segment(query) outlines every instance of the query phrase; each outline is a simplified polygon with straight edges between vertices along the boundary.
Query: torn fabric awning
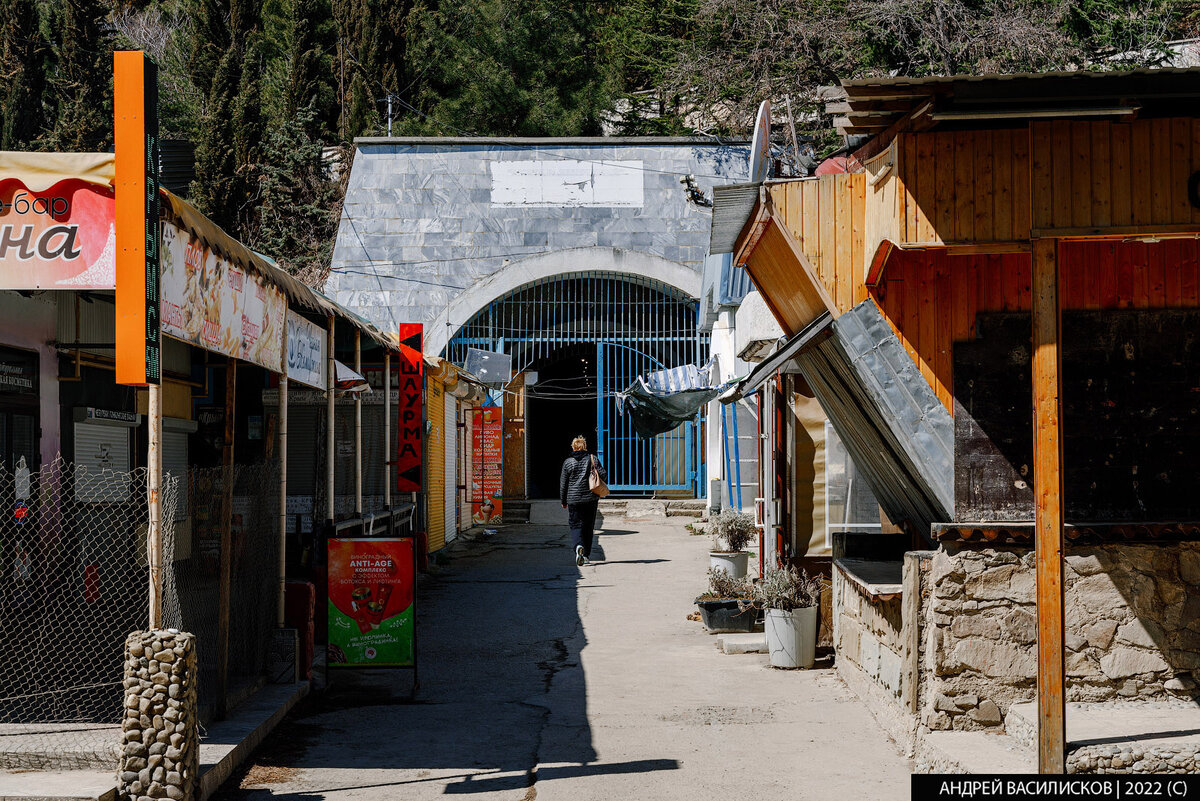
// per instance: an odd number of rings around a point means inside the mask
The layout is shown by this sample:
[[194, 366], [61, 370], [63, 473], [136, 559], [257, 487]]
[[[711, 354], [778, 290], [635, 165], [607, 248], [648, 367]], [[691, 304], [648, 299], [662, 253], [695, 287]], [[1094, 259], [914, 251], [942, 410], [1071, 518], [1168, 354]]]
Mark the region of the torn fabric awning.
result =
[[335, 377], [334, 388], [340, 392], [370, 392], [369, 384], [365, 377], [340, 361], [335, 361]]

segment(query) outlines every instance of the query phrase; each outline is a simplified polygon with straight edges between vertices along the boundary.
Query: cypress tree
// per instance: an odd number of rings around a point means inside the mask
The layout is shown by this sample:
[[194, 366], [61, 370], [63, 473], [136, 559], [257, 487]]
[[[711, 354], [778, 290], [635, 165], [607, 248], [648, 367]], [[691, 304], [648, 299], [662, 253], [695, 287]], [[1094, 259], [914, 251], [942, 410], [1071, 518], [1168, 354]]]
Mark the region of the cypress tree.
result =
[[46, 87], [46, 72], [49, 46], [42, 35], [37, 7], [34, 0], [0, 0], [0, 76], [5, 77], [6, 83], [0, 91], [0, 150], [26, 149], [40, 136], [45, 122], [44, 94]]
[[50, 7], [48, 30], [50, 34], [54, 64], [48, 84], [55, 104], [53, 123], [43, 142], [48, 148], [72, 151], [101, 150], [111, 142], [112, 120], [111, 83], [113, 40], [105, 21], [108, 9], [98, 0], [56, 0]]
[[309, 109], [314, 113], [305, 117], [307, 134], [314, 139], [328, 138], [335, 130], [338, 113], [336, 93], [333, 82], [333, 55], [336, 45], [336, 26], [332, 19], [332, 10], [329, 0], [290, 0], [288, 74], [285, 92], [284, 114], [285, 120], [296, 120], [301, 111]]

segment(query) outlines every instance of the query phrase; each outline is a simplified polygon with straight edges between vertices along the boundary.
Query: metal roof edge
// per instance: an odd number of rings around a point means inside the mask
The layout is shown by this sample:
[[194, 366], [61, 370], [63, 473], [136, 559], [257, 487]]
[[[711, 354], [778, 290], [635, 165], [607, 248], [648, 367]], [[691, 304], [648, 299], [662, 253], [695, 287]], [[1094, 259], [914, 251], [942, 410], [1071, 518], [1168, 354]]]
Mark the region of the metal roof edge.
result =
[[585, 137], [498, 137], [486, 136], [470, 137], [402, 136], [398, 137], [357, 137], [352, 141], [356, 145], [471, 145], [484, 144], [507, 145], [516, 147], [534, 145], [591, 145], [595, 146], [616, 145], [688, 145], [705, 144], [715, 146], [749, 146], [749, 139], [718, 139], [700, 136], [686, 137], [639, 136]]
[[1192, 75], [1200, 77], [1200, 67], [1144, 67], [1131, 69], [1088, 70], [981, 74], [957, 74], [946, 76], [931, 76], [913, 77], [897, 76], [851, 79], [844, 79], [839, 82], [842, 87], [856, 88], [878, 86], [902, 87], [907, 86], [934, 86], [966, 82], [975, 83], [1000, 82], [1020, 80], [1067, 79], [1079, 78], [1100, 80], [1134, 76], [1174, 75]]

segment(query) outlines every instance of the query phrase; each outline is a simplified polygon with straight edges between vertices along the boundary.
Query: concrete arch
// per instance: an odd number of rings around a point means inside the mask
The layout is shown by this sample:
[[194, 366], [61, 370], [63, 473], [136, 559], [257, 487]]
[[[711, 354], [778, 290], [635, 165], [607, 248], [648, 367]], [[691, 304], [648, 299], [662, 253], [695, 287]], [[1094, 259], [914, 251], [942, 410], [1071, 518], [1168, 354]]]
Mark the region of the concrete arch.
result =
[[524, 285], [554, 276], [590, 272], [603, 272], [655, 279], [695, 298], [699, 296], [701, 285], [701, 272], [679, 263], [650, 253], [607, 247], [584, 247], [542, 253], [512, 262], [460, 293], [436, 319], [427, 326], [424, 344], [425, 354], [440, 355], [451, 337], [489, 303]]

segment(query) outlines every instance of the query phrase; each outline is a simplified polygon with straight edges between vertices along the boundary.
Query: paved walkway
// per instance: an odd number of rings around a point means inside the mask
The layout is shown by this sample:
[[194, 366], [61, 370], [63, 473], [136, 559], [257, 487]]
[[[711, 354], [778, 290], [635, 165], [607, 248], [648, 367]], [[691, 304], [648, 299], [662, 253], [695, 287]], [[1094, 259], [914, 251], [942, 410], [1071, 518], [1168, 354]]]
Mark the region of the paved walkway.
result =
[[823, 799], [828, 798], [907, 799], [910, 765], [831, 670], [777, 671], [765, 666], [765, 655], [723, 656], [699, 624], [685, 619], [705, 581], [707, 539], [690, 536], [675, 519], [652, 522], [612, 520], [600, 536], [594, 564], [578, 570], [572, 561], [565, 527], [513, 526], [457, 555], [447, 572], [429, 582], [419, 600], [422, 686], [415, 705], [401, 702], [408, 676], [398, 673], [343, 674], [321, 699], [311, 699], [280, 727], [237, 787], [226, 787], [223, 799], [429, 799], [452, 795], [519, 801], [610, 799]]

